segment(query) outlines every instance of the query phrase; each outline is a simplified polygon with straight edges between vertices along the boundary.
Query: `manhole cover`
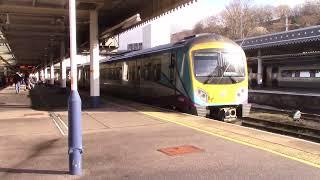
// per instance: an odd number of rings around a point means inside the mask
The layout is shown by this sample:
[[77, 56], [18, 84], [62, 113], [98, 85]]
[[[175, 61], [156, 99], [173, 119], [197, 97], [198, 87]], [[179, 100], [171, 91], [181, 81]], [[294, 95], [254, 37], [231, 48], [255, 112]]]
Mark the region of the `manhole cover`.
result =
[[31, 116], [44, 115], [44, 113], [26, 113], [28, 114], [24, 114], [24, 116]]
[[172, 147], [160, 149], [157, 150], [169, 156], [173, 156], [186, 154], [191, 153], [203, 152], [204, 150], [191, 145], [186, 145], [182, 146]]

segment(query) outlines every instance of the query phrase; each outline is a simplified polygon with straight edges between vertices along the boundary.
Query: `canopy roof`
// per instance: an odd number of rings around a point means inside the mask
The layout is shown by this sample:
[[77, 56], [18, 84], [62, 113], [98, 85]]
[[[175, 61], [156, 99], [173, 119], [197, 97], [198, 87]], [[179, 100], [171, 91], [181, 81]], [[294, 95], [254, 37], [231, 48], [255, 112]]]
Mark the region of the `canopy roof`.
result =
[[[4, 37], [0, 36], [0, 52], [0, 56], [11, 64], [24, 65], [42, 65], [44, 61], [49, 59], [50, 54], [53, 54], [53, 58], [58, 61], [60, 54], [60, 45], [61, 41], [69, 41], [68, 33], [69, 29], [68, 20], [68, 0], [0, 0], [0, 30]], [[99, 34], [111, 29], [113, 34], [120, 33], [134, 27], [138, 24], [132, 24], [129, 26], [116, 26], [139, 12], [141, 19], [139, 23], [143, 23], [154, 18], [158, 17], [162, 14], [170, 11], [194, 1], [195, 0], [76, 0], [77, 4], [77, 25], [78, 47], [89, 48], [89, 11], [97, 8], [99, 17], [98, 23], [99, 25]], [[6, 48], [6, 50], [2, 50], [2, 46]], [[67, 47], [70, 44], [66, 43]]]

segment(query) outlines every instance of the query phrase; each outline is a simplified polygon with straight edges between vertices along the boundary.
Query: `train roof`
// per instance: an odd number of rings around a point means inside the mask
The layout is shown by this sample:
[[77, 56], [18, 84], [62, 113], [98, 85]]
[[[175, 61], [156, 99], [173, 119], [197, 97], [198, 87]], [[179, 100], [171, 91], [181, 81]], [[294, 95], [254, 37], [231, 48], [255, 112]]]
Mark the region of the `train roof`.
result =
[[176, 43], [167, 44], [158, 46], [155, 47], [142, 50], [136, 51], [131, 52], [115, 56], [108, 59], [101, 61], [106, 63], [126, 59], [130, 59], [130, 58], [142, 56], [150, 54], [164, 52], [179, 48], [191, 46], [198, 43], [210, 41], [222, 41], [230, 43], [235, 45], [238, 46], [237, 44], [229, 39], [217, 34], [197, 34], [199, 35], [195, 35], [187, 37], [180, 41]]

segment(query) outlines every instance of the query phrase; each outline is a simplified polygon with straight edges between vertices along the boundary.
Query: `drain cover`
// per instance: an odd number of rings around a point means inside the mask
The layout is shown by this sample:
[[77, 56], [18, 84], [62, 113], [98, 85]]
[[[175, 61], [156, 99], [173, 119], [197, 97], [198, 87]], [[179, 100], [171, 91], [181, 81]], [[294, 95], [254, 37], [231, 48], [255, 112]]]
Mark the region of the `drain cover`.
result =
[[186, 145], [182, 146], [172, 147], [160, 149], [157, 150], [169, 156], [173, 156], [186, 154], [191, 153], [203, 152], [205, 150], [200, 149], [197, 147], [190, 145]]

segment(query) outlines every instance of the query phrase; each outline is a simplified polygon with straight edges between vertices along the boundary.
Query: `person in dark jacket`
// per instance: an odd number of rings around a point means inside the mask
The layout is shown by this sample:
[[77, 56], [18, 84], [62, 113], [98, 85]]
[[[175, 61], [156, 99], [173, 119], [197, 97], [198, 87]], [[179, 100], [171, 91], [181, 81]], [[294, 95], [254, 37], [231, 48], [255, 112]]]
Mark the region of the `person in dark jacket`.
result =
[[20, 91], [20, 85], [22, 78], [20, 74], [18, 73], [20, 72], [16, 72], [16, 73], [13, 78], [13, 82], [15, 83], [15, 88], [17, 95]]
[[24, 80], [25, 86], [26, 84], [26, 89], [24, 90], [30, 89], [28, 90], [32, 89], [30, 87], [30, 74], [29, 73], [25, 73]]

